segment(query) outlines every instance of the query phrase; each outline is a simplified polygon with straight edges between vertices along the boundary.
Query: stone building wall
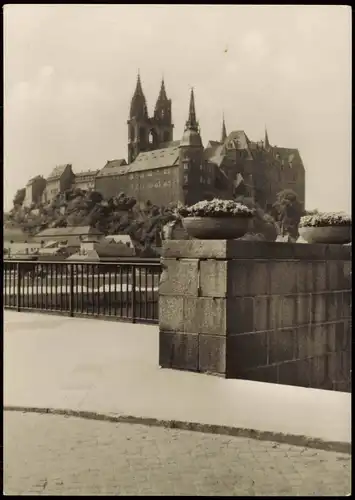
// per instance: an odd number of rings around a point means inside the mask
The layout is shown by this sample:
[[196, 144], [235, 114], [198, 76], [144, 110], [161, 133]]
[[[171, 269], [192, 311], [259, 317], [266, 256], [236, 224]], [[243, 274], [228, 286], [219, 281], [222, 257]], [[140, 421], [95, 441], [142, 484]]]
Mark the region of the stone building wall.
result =
[[148, 200], [159, 206], [166, 206], [170, 203], [174, 202], [181, 201], [182, 192], [179, 182], [179, 168], [174, 166], [165, 168], [154, 169], [137, 172], [127, 173], [123, 175], [96, 177], [95, 189], [101, 193], [105, 199], [116, 196], [121, 192], [128, 196], [135, 197], [140, 202], [147, 202]]
[[350, 248], [338, 245], [309, 245], [239, 241], [166, 241], [163, 246], [163, 273], [160, 288], [160, 366], [218, 374], [225, 377], [345, 391], [350, 391], [351, 349], [351, 261]]

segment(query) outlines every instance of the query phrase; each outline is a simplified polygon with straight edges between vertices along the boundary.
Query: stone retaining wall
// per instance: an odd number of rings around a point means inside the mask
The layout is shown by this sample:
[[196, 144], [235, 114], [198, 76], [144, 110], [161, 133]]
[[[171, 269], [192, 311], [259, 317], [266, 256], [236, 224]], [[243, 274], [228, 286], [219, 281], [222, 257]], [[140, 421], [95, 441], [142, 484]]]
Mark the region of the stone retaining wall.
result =
[[164, 241], [163, 252], [163, 273], [160, 286], [159, 306], [160, 326], [160, 366], [217, 374], [229, 378], [236, 378], [343, 391], [350, 391], [351, 346], [351, 248], [338, 245], [309, 245], [227, 240]]

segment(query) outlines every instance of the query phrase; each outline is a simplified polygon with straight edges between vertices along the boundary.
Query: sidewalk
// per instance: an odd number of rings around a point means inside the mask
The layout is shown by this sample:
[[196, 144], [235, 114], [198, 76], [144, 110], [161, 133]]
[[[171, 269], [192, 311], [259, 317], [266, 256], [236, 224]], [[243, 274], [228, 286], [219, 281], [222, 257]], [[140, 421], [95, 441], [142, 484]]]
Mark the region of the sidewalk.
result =
[[131, 495], [252, 496], [343, 496], [350, 491], [351, 479], [351, 455], [239, 437], [224, 436], [169, 429], [56, 416], [14, 412], [4, 412], [4, 489], [7, 495]]
[[306, 443], [302, 436], [332, 442], [351, 443], [351, 394], [237, 380], [227, 380], [212, 376], [171, 370], [163, 370], [158, 367], [158, 330], [157, 326], [137, 325], [99, 320], [71, 318], [41, 314], [5, 311], [4, 328], [4, 406], [35, 408], [69, 409], [81, 412], [93, 412], [113, 416], [131, 416], [143, 419], [153, 419], [200, 424], [201, 430], [206, 430], [208, 426], [225, 426], [232, 429], [251, 429], [260, 433], [270, 440], [278, 440], [276, 435], [281, 433], [291, 435], [286, 441]]

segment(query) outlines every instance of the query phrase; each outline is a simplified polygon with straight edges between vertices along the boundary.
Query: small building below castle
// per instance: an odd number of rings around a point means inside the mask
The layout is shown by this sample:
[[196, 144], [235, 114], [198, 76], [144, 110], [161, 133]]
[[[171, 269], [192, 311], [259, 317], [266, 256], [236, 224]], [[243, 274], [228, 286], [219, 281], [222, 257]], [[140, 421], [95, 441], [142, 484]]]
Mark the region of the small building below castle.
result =
[[36, 204], [40, 202], [44, 191], [46, 187], [46, 181], [40, 174], [30, 179], [26, 185], [25, 190], [25, 196], [23, 204], [24, 207], [31, 207], [32, 204]]
[[99, 170], [87, 170], [89, 171], [84, 171], [76, 173], [75, 174], [74, 181], [74, 185], [73, 187], [80, 189], [84, 191], [95, 190], [95, 185], [96, 175], [98, 174]]
[[66, 246], [75, 246], [79, 247], [84, 239], [91, 238], [95, 238], [95, 240], [99, 240], [103, 238], [104, 234], [98, 230], [89, 226], [77, 226], [73, 227], [49, 228], [38, 233], [33, 237], [33, 241], [38, 242], [43, 242], [43, 245], [45, 245], [49, 242], [60, 242], [65, 243]]
[[66, 164], [64, 165], [60, 165], [55, 167], [47, 179], [46, 186], [42, 198], [42, 202], [50, 202], [60, 193], [62, 193], [71, 188], [74, 182], [75, 175], [74, 175], [71, 164]]

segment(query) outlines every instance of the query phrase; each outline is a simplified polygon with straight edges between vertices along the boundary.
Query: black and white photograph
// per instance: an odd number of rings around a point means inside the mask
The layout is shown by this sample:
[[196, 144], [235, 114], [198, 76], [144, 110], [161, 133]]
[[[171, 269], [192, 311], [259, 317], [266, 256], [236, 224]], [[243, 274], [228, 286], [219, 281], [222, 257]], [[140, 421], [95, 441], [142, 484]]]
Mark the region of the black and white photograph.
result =
[[351, 124], [352, 112], [352, 9], [346, 5], [94, 4], [53, 4], [4, 4], [3, 9], [3, 314], [3, 376], [4, 382], [3, 487], [4, 495], [94, 496], [351, 496], [352, 296]]

